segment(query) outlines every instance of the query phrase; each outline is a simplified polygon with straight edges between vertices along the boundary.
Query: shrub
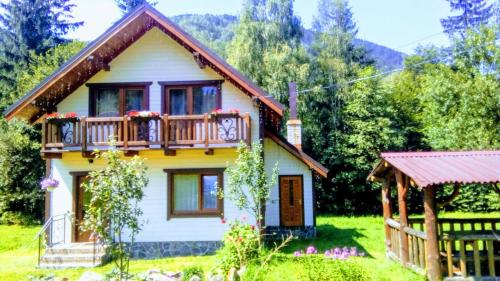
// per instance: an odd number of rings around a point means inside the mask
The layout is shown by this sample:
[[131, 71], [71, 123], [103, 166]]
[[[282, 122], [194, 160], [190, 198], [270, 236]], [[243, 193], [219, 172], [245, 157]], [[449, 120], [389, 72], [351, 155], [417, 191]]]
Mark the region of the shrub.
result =
[[204, 280], [204, 272], [202, 268], [202, 267], [195, 265], [187, 267], [183, 270], [182, 281], [189, 281], [193, 276], [197, 276], [200, 277], [201, 280]]
[[304, 281], [348, 281], [371, 280], [364, 268], [354, 259], [347, 260], [331, 259], [327, 259], [319, 255], [307, 255], [296, 258], [298, 259], [303, 270], [300, 275], [299, 280]]
[[217, 253], [217, 269], [221, 270], [225, 275], [232, 268], [239, 269], [253, 261], [257, 260], [259, 256], [259, 233], [257, 227], [236, 220], [230, 224], [230, 229], [225, 233], [223, 241], [224, 245]]

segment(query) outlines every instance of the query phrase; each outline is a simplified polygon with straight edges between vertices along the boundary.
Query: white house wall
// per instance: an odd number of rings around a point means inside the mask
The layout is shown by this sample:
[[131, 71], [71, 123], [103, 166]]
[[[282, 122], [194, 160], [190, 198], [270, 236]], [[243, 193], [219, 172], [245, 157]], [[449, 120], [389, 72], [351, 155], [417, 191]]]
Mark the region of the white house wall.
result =
[[[161, 87], [157, 82], [162, 81], [186, 81], [209, 80], [223, 80], [223, 78], [209, 67], [201, 69], [195, 61], [192, 54], [156, 27], [144, 35], [111, 62], [109, 72], [102, 70], [86, 82], [89, 83], [148, 82], [152, 82], [150, 89], [150, 111], [161, 112]], [[242, 113], [250, 113], [253, 140], [257, 140], [259, 135], [259, 128], [258, 109], [253, 106], [251, 98], [242, 92], [226, 80], [222, 85], [222, 110], [236, 108]], [[89, 104], [89, 90], [86, 85], [82, 85], [70, 95], [58, 104], [57, 109], [59, 113], [75, 112], [81, 116], [88, 116]]]
[[[214, 155], [205, 155], [203, 150], [178, 150], [176, 156], [164, 156], [162, 150], [140, 152], [140, 156], [146, 159], [145, 162], [148, 167], [147, 175], [149, 179], [149, 183], [144, 192], [145, 196], [140, 204], [143, 214], [142, 220], [144, 224], [143, 228], [137, 237], [137, 241], [143, 242], [154, 241], [220, 241], [229, 224], [223, 224], [220, 217], [204, 218], [171, 218], [167, 221], [167, 175], [162, 169], [205, 168], [225, 168], [228, 162], [233, 162], [236, 156], [235, 149], [217, 149]], [[82, 158], [80, 153], [65, 153], [62, 159], [52, 159], [52, 176], [60, 182], [60, 187], [51, 193], [51, 212], [53, 216], [73, 211], [73, 176], [69, 173], [74, 172], [88, 171], [103, 168], [105, 163], [101, 160], [96, 160], [91, 164], [88, 159]], [[224, 217], [229, 221], [246, 217], [251, 224], [251, 219], [246, 212], [238, 210], [231, 201], [224, 200]], [[71, 241], [71, 232], [67, 231], [66, 241]], [[224, 185], [226, 181], [226, 175], [224, 175]]]

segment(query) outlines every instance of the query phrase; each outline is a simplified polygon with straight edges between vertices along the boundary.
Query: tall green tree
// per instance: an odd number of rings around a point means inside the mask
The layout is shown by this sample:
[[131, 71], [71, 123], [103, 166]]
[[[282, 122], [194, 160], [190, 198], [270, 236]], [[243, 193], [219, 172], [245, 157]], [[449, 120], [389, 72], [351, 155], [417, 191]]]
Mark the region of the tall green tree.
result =
[[[0, 215], [0, 223], [20, 223], [41, 222], [43, 215], [43, 192], [41, 192], [39, 182], [44, 174], [44, 162], [40, 156], [40, 128], [21, 121], [15, 120], [8, 122], [0, 118]], [[15, 84], [17, 96], [30, 90], [72, 56], [84, 47], [84, 43], [75, 41], [67, 44], [63, 44], [49, 50], [43, 55], [37, 55], [31, 51], [28, 66], [21, 71]], [[8, 99], [6, 103], [2, 101], [1, 108], [5, 108], [14, 99]]]
[[121, 10], [123, 14], [129, 13], [139, 6], [145, 3], [151, 4], [152, 5], [156, 5], [157, 2], [150, 1], [144, 0], [115, 0], [116, 3]]
[[11, 0], [6, 3], [0, 3], [0, 7], [3, 11], [0, 16], [0, 98], [10, 94], [14, 86], [20, 69], [27, 66], [31, 51], [38, 55], [43, 53], [59, 44], [63, 43], [67, 41], [64, 37], [68, 31], [75, 29], [84, 23], [72, 20], [71, 12], [75, 5], [70, 3], [69, 0]]
[[[247, 0], [244, 4], [239, 23], [236, 27], [234, 38], [227, 47], [228, 62], [252, 79], [256, 83], [279, 100], [282, 104], [288, 104], [287, 86], [289, 82], [296, 80], [301, 86], [307, 76], [309, 60], [305, 51], [300, 45], [302, 34], [302, 29], [300, 21], [293, 13], [293, 0]], [[277, 71], [288, 70], [281, 74], [277, 77]]]
[[[355, 82], [358, 78], [374, 75], [375, 71], [370, 66], [373, 62], [366, 58], [365, 51], [354, 46], [353, 41], [356, 36], [357, 31], [348, 2], [344, 0], [323, 0], [319, 2], [318, 11], [313, 24], [316, 34], [311, 51], [313, 58], [311, 76], [310, 80], [317, 86], [307, 93], [301, 94], [301, 116], [304, 126], [304, 148], [332, 171], [331, 177], [325, 180], [318, 186], [321, 191], [317, 193], [321, 211], [344, 213], [373, 211], [378, 206], [373, 204], [376, 197], [375, 191], [366, 182], [365, 177], [380, 150], [396, 146], [400, 143], [397, 137], [393, 138], [394, 132], [390, 107], [383, 105], [383, 98], [386, 94], [379, 79]], [[357, 200], [364, 200], [367, 204], [357, 204]]]
[[441, 23], [446, 33], [451, 36], [459, 35], [464, 38], [468, 29], [478, 27], [483, 24], [487, 24], [493, 15], [493, 5], [488, 3], [488, 0], [446, 0], [449, 4], [452, 11], [457, 11], [458, 15], [450, 16], [441, 20]]

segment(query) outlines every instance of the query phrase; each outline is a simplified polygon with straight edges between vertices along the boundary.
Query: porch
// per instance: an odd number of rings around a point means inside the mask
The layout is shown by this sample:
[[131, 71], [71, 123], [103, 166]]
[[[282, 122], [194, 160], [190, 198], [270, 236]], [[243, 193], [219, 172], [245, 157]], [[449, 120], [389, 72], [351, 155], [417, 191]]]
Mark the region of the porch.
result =
[[179, 116], [165, 115], [154, 118], [136, 118], [128, 116], [116, 117], [86, 117], [63, 120], [42, 120], [42, 144], [41, 153], [46, 158], [60, 158], [62, 152], [75, 151], [81, 151], [83, 155], [88, 157], [93, 149], [107, 149], [110, 138], [114, 138], [117, 147], [130, 155], [146, 149], [163, 149], [166, 155], [175, 155], [175, 150], [190, 148], [204, 149], [206, 154], [212, 154], [214, 148], [236, 147], [240, 141], [251, 143], [251, 119], [249, 113], [243, 114], [225, 114], [211, 115], [213, 114]]
[[[500, 196], [500, 151], [477, 151], [475, 152], [424, 152], [402, 153], [382, 153], [380, 162], [370, 175], [369, 180], [382, 182], [382, 201], [386, 243], [386, 252], [388, 257], [398, 261], [404, 266], [426, 275], [431, 280], [464, 280], [468, 278], [475, 280], [498, 280], [500, 276], [500, 218], [481, 218], [477, 219], [457, 218], [438, 219], [438, 210], [450, 203], [459, 195], [461, 184], [481, 184], [490, 185]], [[410, 188], [421, 193], [423, 198], [424, 218], [418, 219], [408, 217], [407, 199]], [[437, 198], [437, 191], [446, 184], [454, 184], [453, 192], [444, 198]], [[392, 183], [396, 184], [397, 204], [399, 218], [394, 218], [391, 188]]]

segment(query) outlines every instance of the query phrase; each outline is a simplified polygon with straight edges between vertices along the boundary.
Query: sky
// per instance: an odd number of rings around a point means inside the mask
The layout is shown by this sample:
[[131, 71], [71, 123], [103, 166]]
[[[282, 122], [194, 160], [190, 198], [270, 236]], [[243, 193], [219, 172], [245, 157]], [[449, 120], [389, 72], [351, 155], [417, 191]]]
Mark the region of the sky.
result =
[[[439, 46], [448, 44], [447, 36], [443, 34], [440, 19], [451, 14], [446, 0], [349, 0], [359, 31], [357, 37], [410, 54], [418, 44], [434, 44]], [[117, 7], [114, 0], [73, 0], [72, 2], [77, 5], [74, 10], [75, 19], [86, 22], [84, 26], [69, 34], [70, 37], [88, 41], [97, 37], [122, 16], [121, 12]], [[189, 13], [204, 14], [230, 14], [237, 15], [241, 8], [242, 0], [157, 0], [156, 8], [167, 16]], [[305, 27], [310, 27], [313, 17], [317, 10], [317, 0], [295, 0], [295, 12], [301, 19]]]

